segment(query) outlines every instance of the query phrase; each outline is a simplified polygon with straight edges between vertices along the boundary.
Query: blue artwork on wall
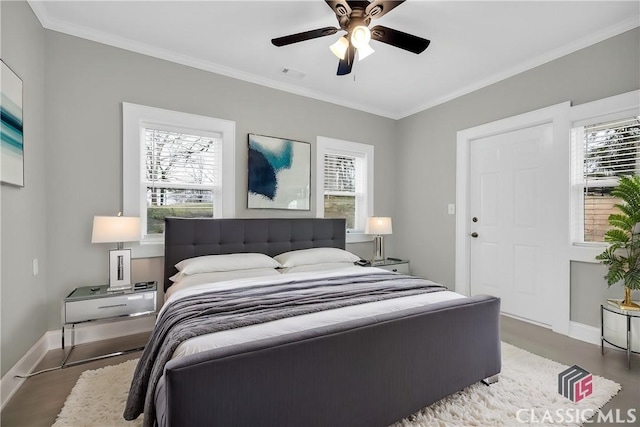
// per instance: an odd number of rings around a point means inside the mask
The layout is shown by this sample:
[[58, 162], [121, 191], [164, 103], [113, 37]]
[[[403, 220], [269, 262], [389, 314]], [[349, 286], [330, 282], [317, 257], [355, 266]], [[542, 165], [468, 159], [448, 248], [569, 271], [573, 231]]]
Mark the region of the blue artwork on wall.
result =
[[248, 149], [248, 208], [279, 209], [310, 210], [310, 144], [304, 142], [253, 134], [249, 134]]
[[23, 186], [24, 182], [23, 107], [22, 81], [5, 63], [0, 61], [0, 86], [1, 90], [0, 101], [0, 152], [1, 164], [0, 169], [1, 173], [0, 178], [2, 182], [19, 186]]

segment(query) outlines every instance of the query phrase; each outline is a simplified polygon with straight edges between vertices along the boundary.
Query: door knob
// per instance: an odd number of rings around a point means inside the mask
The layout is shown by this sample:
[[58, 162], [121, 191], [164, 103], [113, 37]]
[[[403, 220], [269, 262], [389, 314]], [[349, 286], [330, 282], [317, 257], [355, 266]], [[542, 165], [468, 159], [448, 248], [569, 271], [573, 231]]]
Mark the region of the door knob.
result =
[[478, 233], [477, 232], [473, 232], [472, 234], [471, 232], [471, 237], [476, 238], [478, 237]]

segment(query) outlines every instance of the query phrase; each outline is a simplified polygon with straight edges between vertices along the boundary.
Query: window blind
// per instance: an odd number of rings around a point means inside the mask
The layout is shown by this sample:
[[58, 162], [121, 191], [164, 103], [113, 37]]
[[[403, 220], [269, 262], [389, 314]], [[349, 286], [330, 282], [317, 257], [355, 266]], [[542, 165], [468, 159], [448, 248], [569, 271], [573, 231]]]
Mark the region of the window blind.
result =
[[325, 194], [346, 193], [351, 193], [355, 194], [357, 183], [357, 158], [354, 156], [330, 153], [325, 153], [324, 158], [324, 188]]
[[220, 138], [207, 137], [163, 130], [145, 128], [145, 180], [148, 187], [155, 188], [206, 188], [210, 189], [221, 185], [221, 166], [222, 142]]
[[640, 158], [639, 154], [640, 140], [640, 116], [636, 116], [607, 122], [584, 126], [584, 152], [583, 171], [586, 188], [616, 185], [610, 181], [621, 176], [637, 174], [640, 169]]
[[619, 200], [611, 195], [611, 191], [617, 184], [619, 177], [636, 174], [640, 171], [640, 116], [632, 116], [594, 124], [590, 124], [574, 129], [575, 143], [582, 143], [582, 150], [577, 152], [575, 159], [581, 163], [576, 172], [581, 175], [576, 177], [577, 183], [580, 183], [583, 204], [582, 209], [582, 234], [584, 242], [600, 242], [604, 240], [604, 236], [609, 227], [608, 219], [610, 214], [617, 212], [615, 205]]

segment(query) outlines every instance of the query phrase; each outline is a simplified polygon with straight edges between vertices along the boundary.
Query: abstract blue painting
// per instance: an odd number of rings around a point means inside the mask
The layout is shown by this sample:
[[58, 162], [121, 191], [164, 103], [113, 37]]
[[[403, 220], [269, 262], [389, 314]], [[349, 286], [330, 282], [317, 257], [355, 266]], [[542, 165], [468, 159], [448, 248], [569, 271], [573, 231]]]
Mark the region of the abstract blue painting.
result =
[[249, 134], [248, 145], [248, 208], [261, 209], [310, 210], [310, 143], [254, 134]]
[[0, 86], [1, 90], [0, 101], [0, 180], [4, 183], [20, 186], [24, 186], [23, 110], [22, 81], [5, 63], [0, 61]]

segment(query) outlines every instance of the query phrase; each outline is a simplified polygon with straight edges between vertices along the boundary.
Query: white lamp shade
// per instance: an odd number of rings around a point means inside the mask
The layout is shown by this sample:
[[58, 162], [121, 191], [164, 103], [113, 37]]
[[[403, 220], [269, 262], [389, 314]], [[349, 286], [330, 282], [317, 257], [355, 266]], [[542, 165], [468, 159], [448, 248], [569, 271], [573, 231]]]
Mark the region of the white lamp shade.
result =
[[392, 221], [390, 217], [368, 217], [365, 228], [365, 234], [370, 234], [381, 235], [392, 234]]
[[357, 49], [359, 60], [360, 61], [364, 59], [375, 52], [373, 48], [369, 47], [371, 46], [367, 44]]
[[371, 33], [368, 27], [363, 25], [359, 25], [352, 30], [351, 37], [351, 42], [354, 47], [358, 49], [366, 45], [368, 45], [371, 38]]
[[140, 217], [110, 216], [95, 216], [93, 222], [92, 243], [106, 243], [140, 241]]
[[349, 46], [349, 42], [346, 37], [343, 36], [338, 39], [335, 43], [330, 46], [330, 49], [334, 54], [336, 56], [341, 60], [345, 58], [345, 55], [347, 50]]

